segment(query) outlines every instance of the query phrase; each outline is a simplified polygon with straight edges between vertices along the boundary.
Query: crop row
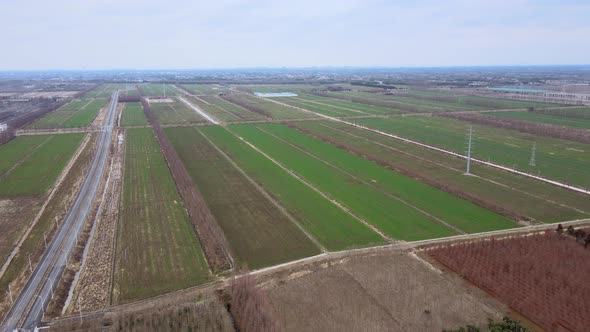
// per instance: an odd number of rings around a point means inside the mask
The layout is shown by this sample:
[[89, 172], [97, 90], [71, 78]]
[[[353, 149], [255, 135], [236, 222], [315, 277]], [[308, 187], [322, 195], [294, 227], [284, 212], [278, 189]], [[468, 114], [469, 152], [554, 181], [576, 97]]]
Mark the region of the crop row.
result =
[[166, 128], [165, 132], [207, 204], [223, 231], [238, 262], [252, 268], [259, 268], [264, 266], [273, 265], [319, 253], [317, 246], [277, 207], [243, 174], [195, 128], [185, 127], [183, 128]]
[[459, 232], [477, 232], [515, 226], [512, 222], [505, 218], [480, 207], [407, 177], [296, 131], [280, 125], [236, 125], [231, 127], [235, 132], [296, 173], [347, 207], [362, 218], [393, 238], [412, 240], [450, 235]]
[[114, 292], [114, 303], [123, 303], [156, 295], [169, 291], [190, 286], [208, 279], [208, 268], [197, 239], [185, 212], [182, 202], [176, 190], [175, 185], [151, 128], [127, 129], [125, 155], [125, 167], [116, 256], [116, 262]]

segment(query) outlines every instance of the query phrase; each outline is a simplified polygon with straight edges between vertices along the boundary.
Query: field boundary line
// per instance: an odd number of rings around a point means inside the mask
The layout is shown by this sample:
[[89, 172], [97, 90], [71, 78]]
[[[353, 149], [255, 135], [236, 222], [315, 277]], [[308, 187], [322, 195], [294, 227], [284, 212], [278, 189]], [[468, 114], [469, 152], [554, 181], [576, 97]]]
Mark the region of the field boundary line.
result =
[[3, 275], [10, 264], [12, 260], [20, 250], [22, 245], [26, 239], [41, 217], [50, 201], [51, 201], [57, 190], [64, 180], [69, 172], [71, 168], [87, 145], [90, 140], [90, 134], [86, 134], [85, 138], [83, 140], [79, 146], [77, 150], [68, 163], [56, 181], [49, 195], [39, 211], [26, 231], [22, 236], [17, 244], [11, 252], [0, 270], [0, 279]]
[[[257, 126], [254, 127], [259, 130], [275, 138], [296, 149], [328, 166], [329, 166], [360, 182], [374, 189], [388, 197], [392, 199], [396, 200], [401, 203], [436, 221], [461, 234], [465, 234], [468, 233], [453, 225], [449, 224], [443, 220], [429, 213], [399, 197], [382, 189], [377, 187], [353, 174], [348, 172], [333, 164], [327, 161], [326, 161], [310, 152], [296, 146], [277, 136], [262, 129]], [[406, 177], [408, 177], [396, 171], [394, 172]]]
[[[467, 156], [448, 150], [423, 143], [400, 136], [384, 132], [383, 131], [371, 128], [337, 118], [321, 114], [302, 108], [286, 104], [276, 101], [271, 98], [265, 98], [263, 99], [289, 107], [298, 109], [305, 112], [311, 113], [324, 118], [330, 120], [346, 124], [354, 127], [359, 128], [392, 138], [424, 147], [440, 152], [464, 159], [468, 158]], [[590, 195], [590, 190], [585, 189], [578, 187], [569, 185], [564, 183], [528, 173], [490, 162], [475, 158], [471, 158], [471, 161], [480, 163], [492, 167], [541, 181], [587, 195]], [[258, 98], [263, 98], [261, 97], [254, 96]]]
[[278, 166], [289, 174], [313, 190], [348, 214], [358, 221], [362, 223], [381, 236], [382, 238], [388, 242], [393, 242], [394, 240], [379, 229], [362, 218], [353, 213], [352, 211], [336, 200], [332, 198], [292, 171], [271, 157], [253, 144], [248, 141], [230, 129], [226, 127], [224, 128], [230, 132], [230, 133], [246, 144], [269, 160]]
[[181, 96], [176, 97], [189, 107], [199, 114], [204, 117], [209, 121], [214, 124], [220, 124], [220, 121], [217, 120], [213, 117], [204, 111], [194, 105], [185, 99]]
[[206, 135], [196, 128], [195, 128], [209, 143], [212, 146], [225, 158], [227, 159], [229, 163], [245, 177], [256, 189], [280, 211], [294, 224], [316, 245], [320, 248], [323, 253], [328, 251], [318, 240], [305, 230], [289, 212], [277, 201], [260, 185], [254, 180], [242, 169], [226, 154], [206, 136]]

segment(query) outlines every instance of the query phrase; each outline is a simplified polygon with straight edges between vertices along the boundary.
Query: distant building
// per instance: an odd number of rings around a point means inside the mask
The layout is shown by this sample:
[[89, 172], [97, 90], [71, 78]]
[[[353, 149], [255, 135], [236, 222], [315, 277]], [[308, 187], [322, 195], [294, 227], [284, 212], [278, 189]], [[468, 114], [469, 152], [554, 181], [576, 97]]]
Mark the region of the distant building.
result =
[[6, 123], [0, 123], [0, 132], [2, 132], [8, 129], [8, 127]]

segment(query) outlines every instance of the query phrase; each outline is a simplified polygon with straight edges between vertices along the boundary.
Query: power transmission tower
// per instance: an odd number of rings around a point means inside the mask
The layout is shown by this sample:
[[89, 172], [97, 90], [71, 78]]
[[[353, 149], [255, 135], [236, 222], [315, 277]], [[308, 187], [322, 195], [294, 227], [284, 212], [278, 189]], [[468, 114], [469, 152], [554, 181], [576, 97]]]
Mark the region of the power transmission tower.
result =
[[531, 156], [529, 163], [530, 166], [536, 166], [536, 141], [533, 145], [532, 149]]
[[472, 141], [472, 126], [470, 126], [469, 130], [468, 147], [467, 154], [467, 158], [466, 175], [470, 175], [471, 174], [470, 171], [471, 155]]

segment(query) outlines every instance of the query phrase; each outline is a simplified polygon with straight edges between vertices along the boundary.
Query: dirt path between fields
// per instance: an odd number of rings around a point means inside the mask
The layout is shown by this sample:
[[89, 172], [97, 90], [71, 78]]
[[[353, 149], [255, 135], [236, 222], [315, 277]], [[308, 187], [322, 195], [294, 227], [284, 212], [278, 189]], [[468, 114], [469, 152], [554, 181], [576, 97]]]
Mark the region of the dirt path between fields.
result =
[[90, 237], [85, 248], [80, 268], [69, 291], [68, 297], [62, 309], [62, 315], [67, 313], [71, 314], [79, 310], [88, 311], [102, 309], [109, 305], [112, 283], [112, 276], [114, 267], [113, 262], [115, 254], [115, 239], [118, 220], [124, 155], [124, 137], [122, 132], [117, 135], [117, 140], [108, 175], [104, 188], [100, 205], [90, 233]]
[[220, 124], [220, 122], [210, 115], [194, 105], [182, 97], [179, 96], [178, 99], [180, 100], [189, 107], [209, 121], [214, 124]]

